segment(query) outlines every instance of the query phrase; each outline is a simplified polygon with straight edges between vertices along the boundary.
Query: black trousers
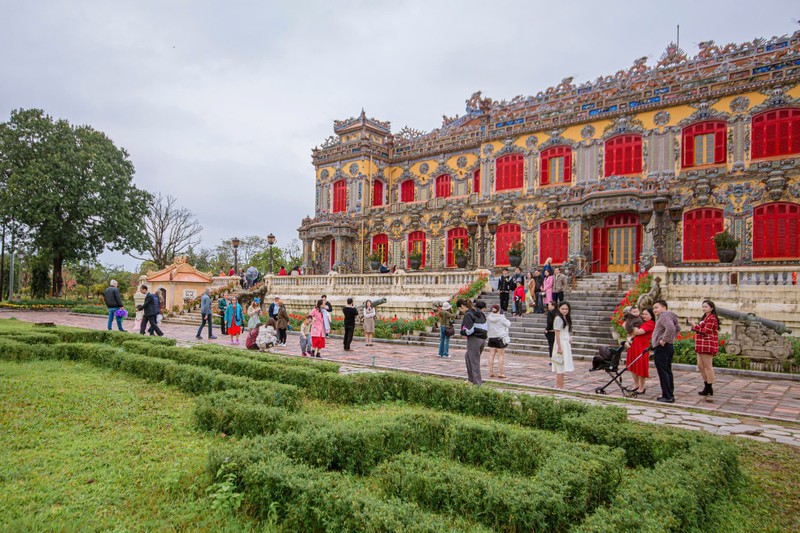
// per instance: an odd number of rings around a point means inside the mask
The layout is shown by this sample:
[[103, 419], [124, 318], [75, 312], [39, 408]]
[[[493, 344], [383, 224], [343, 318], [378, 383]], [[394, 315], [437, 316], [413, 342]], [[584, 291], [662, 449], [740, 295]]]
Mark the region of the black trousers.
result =
[[148, 324], [150, 325], [149, 331], [151, 335], [156, 334], [159, 336], [163, 336], [164, 334], [160, 329], [156, 322], [157, 315], [152, 315], [144, 317], [141, 323], [140, 330], [140, 334], [143, 335], [145, 334], [145, 330]]
[[220, 331], [222, 335], [227, 335], [227, 325], [224, 316], [224, 311], [222, 314], [220, 327]]
[[351, 344], [353, 339], [355, 327], [353, 326], [348, 326], [344, 328], [344, 350], [350, 350]]
[[213, 315], [204, 313], [202, 316], [202, 321], [197, 333], [196, 337], [200, 337], [205, 326], [207, 321], [208, 325], [208, 334], [209, 338], [213, 336], [212, 329], [212, 319]]
[[552, 332], [546, 332], [545, 335], [547, 339], [549, 348], [548, 356], [552, 356], [553, 352], [553, 348], [555, 343], [555, 333], [554, 331]]
[[564, 294], [563, 290], [558, 292], [554, 292], [553, 295], [553, 299], [557, 304], [564, 301]]
[[285, 344], [287, 337], [287, 328], [284, 328], [280, 329], [279, 327], [278, 332], [278, 342], [281, 343]]
[[668, 399], [674, 399], [674, 385], [672, 369], [672, 363], [674, 352], [673, 344], [667, 344], [663, 346], [657, 345], [654, 351], [654, 362], [658, 374], [662, 392], [662, 397]]
[[500, 300], [500, 305], [502, 312], [506, 312], [508, 308], [509, 300], [509, 293], [507, 292], [500, 292], [499, 298]]

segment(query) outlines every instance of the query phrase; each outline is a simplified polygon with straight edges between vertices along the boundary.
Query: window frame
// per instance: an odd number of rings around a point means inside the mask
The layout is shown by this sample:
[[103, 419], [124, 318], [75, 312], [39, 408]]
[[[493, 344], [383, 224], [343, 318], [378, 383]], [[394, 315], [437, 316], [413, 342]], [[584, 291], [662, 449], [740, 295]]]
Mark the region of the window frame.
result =
[[706, 262], [718, 262], [714, 235], [724, 230], [724, 210], [714, 208], [699, 208], [684, 212], [682, 223], [682, 248], [683, 262], [687, 263]]
[[[752, 242], [753, 242], [752, 257], [753, 261], [773, 261], [788, 260], [795, 261], [800, 258], [800, 204], [791, 202], [771, 202], [756, 207], [753, 211]], [[779, 224], [784, 224], [784, 236], [780, 235]], [[786, 210], [782, 213], [771, 213], [768, 211], [780, 211]], [[782, 250], [787, 252], [779, 255]]]
[[524, 155], [516, 153], [512, 153], [501, 156], [495, 160], [495, 192], [498, 192], [523, 189], [524, 185]]
[[[572, 165], [572, 147], [565, 145], [558, 145], [543, 150], [540, 154], [540, 178], [539, 182], [540, 186], [554, 185], [565, 183], [571, 183]], [[550, 161], [563, 157], [563, 166], [561, 169], [561, 180], [552, 180], [552, 173], [550, 167]]]
[[637, 133], [633, 134], [624, 134], [615, 136], [606, 140], [604, 144], [604, 177], [616, 176], [639, 175], [643, 172], [643, 139], [641, 134]]
[[539, 251], [539, 264], [544, 264], [548, 256], [553, 258], [552, 264], [560, 264], [566, 261], [569, 256], [569, 225], [567, 220], [561, 219], [551, 219], [540, 224], [539, 229], [540, 240]]
[[[727, 125], [726, 121], [711, 120], [697, 123], [684, 127], [681, 134], [682, 143], [681, 154], [681, 164], [682, 168], [694, 168], [715, 165], [722, 165], [727, 163]], [[709, 135], [713, 135], [714, 142], [712, 162], [704, 162], [698, 163], [696, 160], [697, 154], [696, 139]], [[707, 145], [705, 151], [707, 157], [708, 151]]]
[[[751, 120], [751, 160], [756, 160], [800, 154], [800, 108], [780, 108], [765, 111], [754, 115]], [[787, 116], [781, 117], [781, 113]]]
[[333, 183], [333, 200], [331, 208], [332, 213], [347, 212], [347, 179], [340, 179]]

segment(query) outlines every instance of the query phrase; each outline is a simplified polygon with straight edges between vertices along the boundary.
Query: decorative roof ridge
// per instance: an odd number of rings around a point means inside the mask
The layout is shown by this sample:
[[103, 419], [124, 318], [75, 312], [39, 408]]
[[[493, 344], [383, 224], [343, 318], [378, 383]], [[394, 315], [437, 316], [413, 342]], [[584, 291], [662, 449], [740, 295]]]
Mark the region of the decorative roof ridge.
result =
[[373, 117], [367, 118], [363, 107], [360, 114], [358, 117], [353, 117], [343, 120], [334, 120], [334, 132], [338, 134], [347, 130], [352, 129], [358, 126], [364, 127], [367, 126], [386, 134], [391, 135], [391, 123], [388, 121], [381, 121]]

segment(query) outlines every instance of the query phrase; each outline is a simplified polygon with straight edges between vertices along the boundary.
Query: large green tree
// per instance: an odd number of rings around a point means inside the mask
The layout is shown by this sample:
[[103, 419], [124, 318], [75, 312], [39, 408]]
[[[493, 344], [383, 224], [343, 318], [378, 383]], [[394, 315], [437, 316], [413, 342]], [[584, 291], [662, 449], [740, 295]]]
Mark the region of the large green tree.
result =
[[148, 244], [143, 221], [152, 198], [150, 194], [135, 187], [132, 182], [134, 168], [125, 150], [117, 147], [105, 134], [87, 126], [72, 126], [65, 120], [56, 120], [37, 109], [13, 111], [9, 120], [0, 125], [0, 198], [3, 210], [11, 214], [14, 220], [28, 227], [35, 247], [52, 262], [52, 293], [59, 297], [63, 289], [62, 269], [65, 261], [93, 260], [106, 248], [127, 253], [133, 250], [143, 251]]

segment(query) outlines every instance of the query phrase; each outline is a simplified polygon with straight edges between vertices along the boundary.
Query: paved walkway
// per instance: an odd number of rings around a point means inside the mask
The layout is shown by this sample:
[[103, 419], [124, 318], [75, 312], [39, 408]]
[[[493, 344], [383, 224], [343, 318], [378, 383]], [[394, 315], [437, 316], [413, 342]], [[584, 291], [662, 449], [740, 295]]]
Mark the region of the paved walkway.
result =
[[[675, 370], [676, 404], [666, 405], [654, 401], [660, 394], [657, 377], [653, 372], [644, 397], [615, 402], [627, 408], [632, 419], [693, 429], [704, 429], [717, 434], [736, 434], [759, 440], [776, 441], [800, 447], [800, 381], [718, 374], [713, 397], [701, 397], [696, 393], [703, 387], [698, 371]], [[401, 370], [460, 378], [467, 377], [462, 353], [453, 353], [452, 359], [442, 359], [424, 347], [377, 341], [373, 347], [366, 347], [361, 339], [353, 342], [353, 352], [344, 352], [341, 339], [331, 337], [322, 355], [326, 359], [352, 365]], [[567, 375], [563, 392], [552, 389], [555, 378], [546, 359], [537, 357], [508, 355], [505, 361], [505, 379], [488, 378], [488, 355], [485, 351], [482, 360], [482, 374], [485, 380], [511, 387], [534, 387], [531, 392], [576, 398], [563, 393], [576, 393], [581, 397], [595, 401], [605, 399], [593, 392], [609, 380], [605, 372], [588, 372], [591, 365], [588, 361], [575, 361], [576, 371]], [[94, 329], [106, 328], [106, 318], [55, 312], [27, 312], [2, 310], [0, 318], [15, 318], [31, 322], [53, 322], [57, 324]], [[166, 335], [175, 338], [182, 344], [195, 344], [196, 327], [166, 323], [161, 327]], [[298, 336], [290, 334], [287, 347], [275, 347], [272, 352], [299, 356]], [[607, 388], [610, 398], [622, 399], [619, 388], [614, 383]], [[221, 336], [217, 341], [203, 341], [223, 345], [231, 345]], [[626, 374], [625, 385], [631, 384]], [[770, 424], [770, 419], [783, 424]], [[132, 329], [132, 321], [125, 324]]]

